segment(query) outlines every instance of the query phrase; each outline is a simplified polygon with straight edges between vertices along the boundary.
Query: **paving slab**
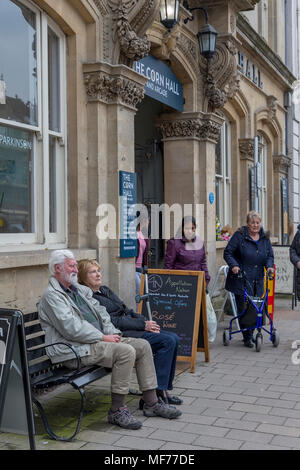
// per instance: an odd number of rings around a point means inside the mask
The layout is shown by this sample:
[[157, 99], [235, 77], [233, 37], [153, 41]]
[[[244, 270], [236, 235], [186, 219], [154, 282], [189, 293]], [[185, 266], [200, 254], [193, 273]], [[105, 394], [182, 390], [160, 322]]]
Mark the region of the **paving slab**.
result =
[[[300, 449], [300, 366], [292, 363], [292, 343], [296, 340], [300, 340], [300, 305], [295, 311], [291, 311], [291, 301], [288, 297], [276, 299], [275, 322], [280, 335], [280, 345], [275, 349], [266, 336], [261, 352], [245, 348], [237, 334], [228, 347], [224, 347], [222, 341], [223, 330], [228, 324], [230, 317], [226, 317], [218, 326], [217, 337], [214, 343], [210, 345], [211, 363], [204, 363], [204, 353], [198, 352], [195, 374], [190, 373], [188, 363], [178, 363], [173, 394], [183, 397], [182, 415], [179, 419], [171, 421], [160, 418], [146, 418], [138, 408], [139, 395], [128, 395], [127, 403], [134, 415], [143, 422], [143, 428], [135, 431], [126, 430], [110, 425], [107, 421], [107, 412], [110, 406], [110, 377], [106, 377], [87, 387], [87, 413], [83, 418], [80, 432], [75, 440], [70, 443], [52, 441], [46, 434], [36, 409], [34, 410], [37, 433], [36, 442], [38, 450], [94, 450], [112, 452], [127, 452], [131, 450], [192, 452], [214, 449], [237, 450], [271, 450]], [[55, 432], [70, 433], [76, 424], [76, 408], [79, 404], [79, 394], [66, 385], [44, 395], [42, 398]], [[8, 433], [0, 432], [0, 450], [21, 450], [29, 448], [27, 437]], [[138, 391], [138, 382], [134, 373], [132, 379], [132, 390]]]

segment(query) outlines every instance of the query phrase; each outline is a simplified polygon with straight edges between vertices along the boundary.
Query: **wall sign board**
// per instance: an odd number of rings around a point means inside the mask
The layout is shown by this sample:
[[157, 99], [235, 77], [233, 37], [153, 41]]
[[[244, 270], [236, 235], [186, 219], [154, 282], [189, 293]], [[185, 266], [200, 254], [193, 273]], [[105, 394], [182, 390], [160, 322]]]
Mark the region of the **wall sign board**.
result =
[[293, 283], [294, 267], [290, 260], [289, 252], [290, 246], [273, 245], [274, 259], [274, 263], [276, 266], [275, 291], [275, 293], [288, 294], [293, 294]]
[[184, 102], [183, 95], [183, 89], [181, 84], [171, 69], [164, 63], [151, 55], [148, 56], [133, 64], [135, 71], [145, 76], [148, 80], [145, 86], [145, 94], [150, 97], [167, 105], [181, 112], [183, 111], [183, 106]]
[[137, 233], [135, 228], [131, 222], [136, 219], [136, 212], [130, 210], [132, 206], [134, 208], [137, 202], [137, 182], [136, 173], [121, 171], [119, 173], [119, 183], [120, 217], [120, 257], [123, 258], [137, 257]]
[[32, 406], [30, 383], [28, 372], [27, 356], [22, 312], [15, 310], [0, 309], [0, 431], [9, 432], [20, 434], [28, 434], [29, 437], [30, 449], [35, 450], [34, 429], [34, 422]]

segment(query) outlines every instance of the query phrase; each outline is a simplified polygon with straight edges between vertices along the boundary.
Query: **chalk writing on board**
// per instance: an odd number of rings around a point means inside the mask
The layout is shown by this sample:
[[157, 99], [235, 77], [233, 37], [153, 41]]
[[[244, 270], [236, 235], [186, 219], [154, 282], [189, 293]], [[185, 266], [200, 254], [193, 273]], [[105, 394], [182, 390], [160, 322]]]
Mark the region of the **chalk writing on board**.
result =
[[149, 276], [149, 289], [151, 292], [155, 292], [160, 290], [163, 284], [163, 281], [160, 275], [155, 274]]
[[156, 311], [152, 311], [152, 316], [153, 320], [160, 324], [163, 329], [176, 329], [177, 325], [176, 321], [175, 320], [176, 315], [175, 312], [168, 314], [160, 313]]

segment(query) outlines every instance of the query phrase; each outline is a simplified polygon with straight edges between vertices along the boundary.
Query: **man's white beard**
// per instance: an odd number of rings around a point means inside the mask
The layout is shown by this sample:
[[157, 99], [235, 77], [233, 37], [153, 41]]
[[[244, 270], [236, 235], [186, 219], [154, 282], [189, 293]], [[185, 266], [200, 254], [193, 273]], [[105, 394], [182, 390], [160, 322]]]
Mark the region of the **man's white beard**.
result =
[[78, 277], [76, 273], [65, 274], [67, 273], [63, 272], [63, 273], [63, 277], [64, 281], [68, 283], [73, 285], [74, 284], [78, 283]]

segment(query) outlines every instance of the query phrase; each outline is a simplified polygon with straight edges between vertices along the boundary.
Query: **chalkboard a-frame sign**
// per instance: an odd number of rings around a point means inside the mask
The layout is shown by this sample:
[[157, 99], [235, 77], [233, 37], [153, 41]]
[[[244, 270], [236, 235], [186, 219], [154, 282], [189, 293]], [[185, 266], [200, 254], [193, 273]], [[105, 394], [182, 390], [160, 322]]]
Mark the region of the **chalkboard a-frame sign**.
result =
[[35, 450], [34, 427], [30, 383], [28, 369], [23, 316], [21, 312], [16, 310], [0, 309], [0, 430], [15, 433], [28, 434], [30, 446], [31, 450]]
[[[195, 368], [197, 351], [205, 352], [205, 361], [209, 363], [209, 348], [207, 324], [206, 303], [205, 273], [196, 271], [162, 270], [148, 269], [149, 300], [152, 314], [152, 319], [158, 323], [162, 330], [169, 331], [177, 334], [180, 339], [177, 360], [181, 361], [190, 362], [190, 372], [194, 372]], [[147, 313], [146, 302], [141, 301], [139, 305], [138, 312], [143, 314], [147, 318]], [[140, 295], [144, 294], [144, 274], [141, 280]]]

